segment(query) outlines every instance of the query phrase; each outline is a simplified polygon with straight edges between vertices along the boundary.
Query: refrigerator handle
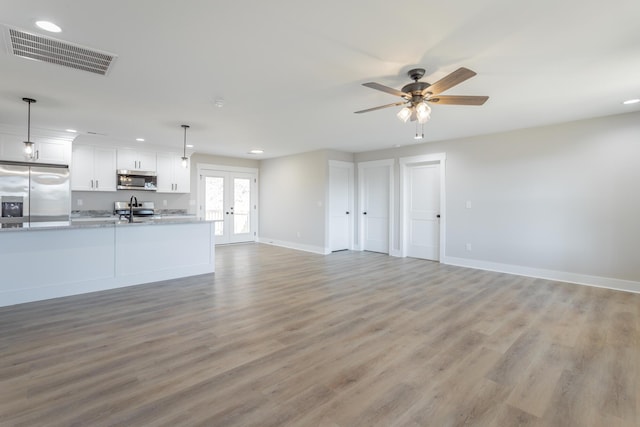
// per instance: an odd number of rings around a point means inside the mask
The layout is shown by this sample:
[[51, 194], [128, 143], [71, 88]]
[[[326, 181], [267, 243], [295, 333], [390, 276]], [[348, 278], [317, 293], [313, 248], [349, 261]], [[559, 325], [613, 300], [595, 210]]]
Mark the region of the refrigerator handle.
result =
[[94, 181], [92, 178], [91, 183], [91, 187], [93, 190], [94, 186]]

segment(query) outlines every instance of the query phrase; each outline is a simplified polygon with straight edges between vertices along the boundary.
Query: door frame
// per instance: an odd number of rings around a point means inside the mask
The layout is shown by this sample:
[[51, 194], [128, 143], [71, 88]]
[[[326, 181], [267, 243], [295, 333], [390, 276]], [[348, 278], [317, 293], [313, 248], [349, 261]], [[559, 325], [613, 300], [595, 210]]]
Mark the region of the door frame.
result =
[[389, 211], [388, 231], [389, 235], [388, 248], [387, 254], [391, 255], [395, 252], [393, 251], [394, 239], [394, 225], [395, 221], [394, 214], [394, 169], [395, 159], [385, 159], [383, 160], [360, 162], [358, 164], [358, 250], [364, 251], [364, 226], [362, 216], [362, 211], [364, 203], [364, 177], [363, 171], [367, 168], [385, 166], [388, 168], [389, 178], [389, 201], [388, 205]]
[[231, 173], [246, 173], [253, 174], [255, 181], [252, 186], [252, 192], [254, 196], [254, 214], [251, 219], [251, 226], [254, 233], [253, 240], [254, 242], [259, 240], [259, 183], [259, 168], [239, 167], [233, 166], [197, 163], [196, 168], [197, 175], [196, 176], [197, 183], [196, 214], [198, 218], [202, 218], [201, 207], [204, 203], [203, 196], [204, 190], [202, 178], [203, 171], [215, 171]]
[[439, 236], [439, 263], [445, 258], [446, 240], [446, 190], [445, 179], [446, 173], [445, 169], [446, 161], [446, 153], [434, 153], [434, 154], [406, 157], [399, 158], [400, 168], [400, 210], [399, 214], [400, 228], [400, 257], [407, 257], [408, 228], [406, 218], [408, 210], [408, 190], [407, 186], [409, 169], [414, 166], [419, 166], [425, 164], [432, 164], [437, 163], [440, 167], [440, 213]]
[[348, 250], [353, 250], [355, 243], [355, 235], [354, 237], [355, 223], [354, 195], [355, 181], [355, 170], [354, 163], [350, 162], [334, 160], [329, 160], [329, 194], [327, 206], [326, 225], [327, 234], [325, 238], [328, 247], [328, 251], [331, 252], [331, 209], [332, 195], [330, 190], [331, 170], [332, 167], [344, 168], [348, 170], [350, 180], [348, 202], [348, 209], [352, 214], [349, 220], [349, 235]]

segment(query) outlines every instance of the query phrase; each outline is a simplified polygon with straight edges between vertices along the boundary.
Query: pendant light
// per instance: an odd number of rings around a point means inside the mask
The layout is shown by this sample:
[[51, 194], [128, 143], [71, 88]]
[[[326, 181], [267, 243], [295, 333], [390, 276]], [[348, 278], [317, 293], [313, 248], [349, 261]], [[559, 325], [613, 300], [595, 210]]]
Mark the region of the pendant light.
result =
[[28, 128], [27, 141], [24, 141], [24, 155], [27, 160], [33, 160], [35, 156], [35, 147], [34, 143], [30, 141], [30, 124], [31, 108], [31, 104], [36, 102], [36, 100], [31, 98], [22, 98], [23, 101], [28, 103]]
[[183, 124], [181, 127], [184, 128], [184, 136], [183, 151], [183, 155], [181, 159], [182, 160], [181, 165], [182, 163], [182, 167], [187, 168], [189, 159], [186, 155], [186, 137], [187, 129], [191, 126]]

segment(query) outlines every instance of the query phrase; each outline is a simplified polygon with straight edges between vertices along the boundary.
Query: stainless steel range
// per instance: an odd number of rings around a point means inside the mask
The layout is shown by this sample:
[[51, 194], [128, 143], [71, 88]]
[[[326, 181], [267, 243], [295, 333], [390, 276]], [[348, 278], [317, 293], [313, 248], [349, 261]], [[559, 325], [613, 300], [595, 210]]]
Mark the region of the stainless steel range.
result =
[[154, 202], [139, 202], [135, 201], [129, 202], [128, 201], [122, 202], [114, 202], [114, 214], [120, 216], [120, 219], [126, 219], [130, 218], [131, 211], [133, 213], [133, 217], [144, 218], [149, 218], [155, 216], [155, 211]]

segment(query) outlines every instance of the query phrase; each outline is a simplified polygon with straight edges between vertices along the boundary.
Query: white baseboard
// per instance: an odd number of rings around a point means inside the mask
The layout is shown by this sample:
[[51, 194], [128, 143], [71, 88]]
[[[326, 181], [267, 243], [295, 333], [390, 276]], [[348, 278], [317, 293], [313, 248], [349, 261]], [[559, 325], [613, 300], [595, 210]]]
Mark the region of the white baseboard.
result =
[[478, 269], [505, 273], [557, 281], [610, 289], [636, 293], [640, 293], [640, 282], [574, 273], [542, 269], [516, 265], [497, 263], [485, 261], [454, 257], [445, 257], [440, 261], [445, 264]]
[[389, 253], [390, 256], [397, 257], [402, 257], [402, 254], [400, 250], [395, 249], [391, 249]]
[[284, 241], [273, 239], [266, 237], [260, 237], [256, 240], [260, 243], [268, 244], [287, 248], [292, 249], [324, 255], [330, 254], [331, 252], [329, 248], [319, 246], [303, 244], [294, 242]]

